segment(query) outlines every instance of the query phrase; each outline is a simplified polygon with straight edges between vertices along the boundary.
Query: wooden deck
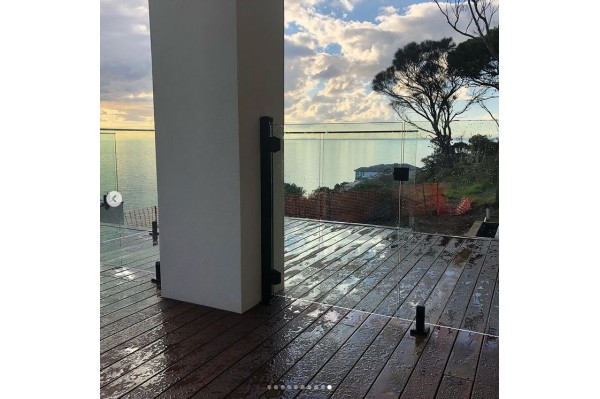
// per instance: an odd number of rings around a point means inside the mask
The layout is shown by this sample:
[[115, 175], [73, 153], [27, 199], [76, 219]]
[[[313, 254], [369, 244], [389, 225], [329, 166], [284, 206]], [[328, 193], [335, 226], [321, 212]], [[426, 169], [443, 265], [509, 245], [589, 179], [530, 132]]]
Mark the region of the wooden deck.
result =
[[[101, 327], [100, 383], [102, 398], [223, 398], [281, 397], [318, 398], [498, 398], [498, 292], [498, 240], [445, 237], [371, 226], [342, 224], [295, 219], [285, 219], [285, 291], [269, 306], [259, 305], [243, 315], [161, 298], [160, 293], [150, 281], [159, 252], [147, 232], [103, 226], [101, 230]], [[416, 304], [425, 304], [432, 333], [424, 339], [409, 335]]]

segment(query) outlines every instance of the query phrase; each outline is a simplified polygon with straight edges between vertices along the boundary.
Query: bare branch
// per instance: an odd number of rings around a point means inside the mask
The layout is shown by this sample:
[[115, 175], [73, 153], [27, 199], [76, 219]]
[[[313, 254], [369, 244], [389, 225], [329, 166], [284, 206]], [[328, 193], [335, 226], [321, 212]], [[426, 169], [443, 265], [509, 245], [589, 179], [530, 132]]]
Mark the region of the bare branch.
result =
[[483, 108], [494, 121], [499, 128], [499, 122], [497, 118], [493, 115], [489, 109], [488, 109], [483, 100], [482, 100], [478, 102], [479, 106]]

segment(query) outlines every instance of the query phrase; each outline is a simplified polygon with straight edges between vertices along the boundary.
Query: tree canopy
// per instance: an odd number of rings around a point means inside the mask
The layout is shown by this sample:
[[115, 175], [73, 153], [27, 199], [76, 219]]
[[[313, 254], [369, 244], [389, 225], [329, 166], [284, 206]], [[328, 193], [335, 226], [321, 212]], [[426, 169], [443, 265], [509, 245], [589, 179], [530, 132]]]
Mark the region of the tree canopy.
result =
[[[468, 39], [457, 46], [448, 56], [448, 61], [449, 67], [453, 72], [467, 79], [471, 85], [478, 86], [483, 86], [499, 90], [499, 61], [492, 56], [484, 42], [478, 39]], [[499, 28], [494, 28], [489, 31], [488, 36], [488, 41], [491, 42], [494, 48], [498, 48], [499, 42]]]
[[438, 0], [434, 0], [439, 9], [446, 19], [447, 23], [457, 32], [462, 35], [480, 42], [484, 44], [492, 58], [499, 62], [499, 48], [490, 33], [494, 29], [498, 29], [497, 20], [499, 9], [498, 0], [446, 0], [442, 2]]
[[[458, 106], [456, 101], [459, 97], [459, 91], [468, 86], [469, 80], [457, 72], [455, 68], [448, 68], [448, 57], [450, 52], [454, 50], [456, 46], [451, 38], [444, 38], [438, 41], [428, 40], [420, 43], [412, 42], [397, 50], [391, 66], [377, 74], [371, 83], [374, 91], [384, 95], [390, 99], [390, 104], [402, 120], [411, 125], [430, 133], [434, 145], [439, 153], [449, 159], [453, 152], [451, 123], [454, 119], [468, 110], [473, 104], [481, 102], [484, 98], [487, 88], [473, 88], [472, 93]], [[408, 113], [414, 113], [427, 121], [430, 127], [424, 128], [415, 124]]]

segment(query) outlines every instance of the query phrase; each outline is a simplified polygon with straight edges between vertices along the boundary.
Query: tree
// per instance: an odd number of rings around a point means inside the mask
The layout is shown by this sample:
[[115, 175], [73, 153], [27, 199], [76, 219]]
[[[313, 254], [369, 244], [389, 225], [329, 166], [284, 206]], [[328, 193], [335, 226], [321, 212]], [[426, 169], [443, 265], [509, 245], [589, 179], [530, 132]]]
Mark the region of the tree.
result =
[[[458, 45], [448, 56], [448, 61], [449, 67], [453, 72], [467, 79], [472, 86], [483, 86], [499, 90], [499, 65], [498, 60], [493, 58], [484, 42], [478, 39], [468, 39]], [[488, 34], [489, 40], [493, 42], [495, 47], [498, 47], [499, 39], [499, 28], [495, 28], [490, 30]]]
[[497, 22], [497, 16], [499, 9], [497, 0], [448, 0], [441, 2], [438, 0], [434, 0], [439, 9], [445, 17], [449, 25], [457, 32], [464, 36], [481, 42], [485, 45], [493, 59], [499, 62], [499, 50], [498, 43], [490, 33], [493, 29], [498, 27]]
[[[392, 65], [375, 76], [372, 83], [373, 90], [386, 96], [391, 100], [390, 104], [402, 120], [410, 125], [423, 130], [430, 134], [437, 152], [442, 155], [444, 163], [451, 163], [452, 149], [452, 136], [451, 123], [455, 118], [468, 110], [473, 104], [483, 101], [487, 88], [474, 88], [470, 97], [465, 100], [463, 106], [455, 108], [456, 101], [460, 90], [468, 85], [468, 80], [458, 74], [452, 69], [448, 68], [447, 56], [456, 47], [451, 38], [444, 38], [438, 41], [427, 40], [420, 43], [412, 42], [396, 51]], [[415, 124], [406, 113], [412, 111], [427, 121], [432, 128], [424, 128]]]
[[300, 187], [293, 183], [284, 183], [284, 194], [287, 195], [293, 195], [302, 196], [305, 194], [305, 190], [301, 187]]
[[477, 134], [469, 138], [470, 150], [475, 159], [475, 162], [481, 162], [485, 160], [487, 155], [492, 155], [497, 156], [499, 152], [499, 143], [496, 141], [490, 140], [490, 138], [483, 135]]

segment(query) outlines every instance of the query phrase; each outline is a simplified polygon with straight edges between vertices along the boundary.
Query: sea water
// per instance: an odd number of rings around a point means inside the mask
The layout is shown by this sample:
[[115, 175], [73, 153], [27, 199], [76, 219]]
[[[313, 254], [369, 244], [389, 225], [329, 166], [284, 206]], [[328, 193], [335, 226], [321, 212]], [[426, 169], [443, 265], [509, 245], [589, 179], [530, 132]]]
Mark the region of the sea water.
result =
[[[423, 158], [432, 153], [432, 146], [427, 135], [409, 136], [396, 133], [372, 135], [364, 134], [347, 135], [337, 134], [285, 134], [284, 139], [284, 181], [302, 187], [307, 195], [319, 187], [333, 188], [336, 184], [355, 181], [355, 169], [382, 164], [404, 163], [420, 167]], [[154, 132], [119, 132], [113, 133], [100, 134], [101, 166], [100, 198], [109, 191], [118, 190], [123, 194], [125, 212], [135, 209], [145, 208], [157, 205], [156, 162]], [[207, 177], [199, 175], [199, 180]]]

